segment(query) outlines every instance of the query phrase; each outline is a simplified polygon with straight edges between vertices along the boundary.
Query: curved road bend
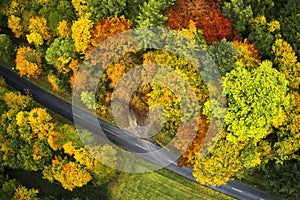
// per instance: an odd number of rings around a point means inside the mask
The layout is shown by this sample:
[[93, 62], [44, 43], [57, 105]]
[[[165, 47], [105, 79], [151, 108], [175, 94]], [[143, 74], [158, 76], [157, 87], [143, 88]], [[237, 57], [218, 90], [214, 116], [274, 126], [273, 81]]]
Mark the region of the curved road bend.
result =
[[[64, 117], [72, 121], [76, 118], [76, 122], [82, 127], [99, 134], [99, 130], [98, 123], [99, 123], [107, 137], [114, 143], [133, 153], [145, 153], [160, 149], [157, 145], [145, 140], [137, 138], [110, 124], [102, 120], [98, 119], [95, 120], [95, 117], [90, 114], [83, 111], [78, 108], [73, 108], [74, 116], [72, 110], [72, 105], [71, 105], [47, 92], [36, 86], [24, 79], [19, 77], [17, 74], [0, 65], [0, 76], [4, 77], [7, 83], [16, 89], [24, 93], [24, 89], [29, 89], [34, 100]], [[264, 192], [235, 181], [231, 181], [219, 187], [215, 187], [208, 185], [204, 185], [212, 189], [238, 199], [247, 200], [271, 200], [272, 198], [270, 195]], [[153, 156], [153, 154], [144, 154], [143, 158], [161, 166], [168, 166], [166, 168], [197, 183], [192, 174], [192, 169], [185, 167], [179, 168], [176, 162], [173, 161], [176, 156], [172, 153], [166, 150], [162, 150], [160, 154]]]

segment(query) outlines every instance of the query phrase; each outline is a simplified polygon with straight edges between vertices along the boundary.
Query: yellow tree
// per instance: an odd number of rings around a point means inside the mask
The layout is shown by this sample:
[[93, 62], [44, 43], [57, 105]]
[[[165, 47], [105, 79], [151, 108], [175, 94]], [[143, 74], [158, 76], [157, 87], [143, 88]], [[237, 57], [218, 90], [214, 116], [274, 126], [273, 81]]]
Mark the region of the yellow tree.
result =
[[272, 46], [272, 51], [274, 63], [277, 65], [280, 71], [283, 71], [291, 69], [296, 63], [297, 61], [297, 57], [291, 45], [287, 42], [282, 39], [276, 39], [273, 45]]
[[57, 33], [59, 37], [64, 38], [65, 38], [70, 35], [71, 30], [69, 25], [67, 21], [66, 20], [62, 20], [61, 23], [60, 21], [57, 27]]
[[[241, 174], [243, 170], [250, 169], [256, 167], [260, 165], [264, 156], [269, 154], [270, 148], [266, 148], [265, 144], [261, 142], [261, 144], [253, 142], [253, 140], [246, 140], [238, 142], [231, 142], [225, 139], [226, 133], [224, 132], [219, 140], [212, 150], [203, 158], [198, 152], [198, 155], [193, 166], [194, 172], [193, 174], [198, 181], [203, 184], [217, 185], [221, 185], [229, 181], [234, 179], [236, 175]], [[264, 147], [265, 152], [262, 151], [262, 147]]]
[[52, 165], [50, 166], [46, 166], [44, 170], [43, 171], [43, 177], [51, 182], [55, 180], [61, 183], [62, 187], [66, 189], [71, 191], [76, 188], [81, 187], [85, 185], [90, 181], [92, 180], [92, 177], [90, 173], [83, 167], [80, 164], [70, 161], [66, 157], [63, 159], [59, 156], [52, 160]]
[[42, 72], [42, 61], [41, 56], [36, 50], [29, 48], [31, 47], [27, 47], [23, 46], [25, 47], [19, 47], [17, 51], [16, 58], [15, 63], [16, 61], [16, 68], [19, 72], [21, 76], [26, 76], [29, 78], [37, 78]]
[[4, 100], [6, 105], [11, 109], [18, 111], [23, 110], [29, 106], [29, 105], [33, 103], [32, 99], [31, 97], [22, 95], [19, 91], [18, 93], [12, 92], [6, 92], [3, 97], [3, 101]]
[[20, 187], [16, 188], [14, 195], [13, 200], [37, 200], [39, 199], [37, 195], [39, 192], [38, 190], [33, 188], [31, 189], [27, 189], [27, 188], [23, 186], [18, 186]]
[[276, 127], [277, 129], [277, 138], [278, 138], [274, 145], [274, 149], [276, 154], [275, 158], [277, 162], [282, 163], [286, 160], [295, 159], [300, 159], [299, 153], [298, 153], [300, 146], [300, 94], [296, 91], [292, 91], [290, 94], [292, 99], [291, 104], [291, 108], [287, 111], [285, 116], [281, 123]]
[[45, 44], [44, 43], [44, 41], [50, 40], [51, 38], [47, 25], [47, 21], [44, 17], [37, 15], [30, 18], [29, 23], [29, 28], [30, 34], [26, 35], [27, 39], [27, 41], [30, 43], [28, 44], [34, 43], [36, 46]]
[[249, 68], [249, 69], [258, 67], [258, 65], [261, 61], [260, 60], [259, 52], [257, 48], [256, 48], [254, 44], [250, 44], [248, 40], [246, 39], [245, 38], [244, 42], [236, 41], [231, 42], [236, 49], [236, 51], [238, 54], [239, 55], [235, 56], [236, 61], [241, 62], [244, 67]]
[[277, 39], [272, 46], [272, 52], [273, 60], [277, 67], [281, 72], [285, 74], [286, 77], [289, 81], [289, 88], [296, 91], [299, 89], [300, 81], [300, 63], [298, 62], [297, 61], [297, 57], [295, 52], [290, 44], [282, 39]]
[[75, 46], [77, 52], [85, 54], [88, 47], [89, 47], [91, 43], [91, 39], [92, 35], [91, 34], [91, 30], [93, 26], [93, 21], [88, 19], [87, 17], [82, 17], [73, 23], [71, 28], [72, 34], [71, 36], [74, 42]]
[[18, 17], [14, 15], [10, 15], [8, 19], [8, 28], [10, 28], [12, 32], [13, 32], [16, 38], [20, 38], [24, 33], [23, 27], [21, 23], [21, 18]]
[[75, 10], [78, 17], [82, 17], [86, 14], [87, 0], [72, 0], [72, 4]]

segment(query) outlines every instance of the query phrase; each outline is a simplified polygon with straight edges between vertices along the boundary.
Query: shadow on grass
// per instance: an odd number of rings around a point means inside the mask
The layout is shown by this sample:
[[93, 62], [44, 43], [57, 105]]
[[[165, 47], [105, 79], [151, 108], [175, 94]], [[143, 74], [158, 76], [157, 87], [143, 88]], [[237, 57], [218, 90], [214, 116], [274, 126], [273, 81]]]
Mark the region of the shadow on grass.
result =
[[86, 185], [81, 188], [70, 191], [64, 190], [58, 182], [52, 183], [42, 178], [42, 172], [34, 172], [22, 170], [18, 170], [6, 169], [5, 172], [11, 178], [17, 179], [20, 183], [28, 188], [34, 188], [39, 190], [39, 196], [43, 199], [47, 199], [47, 197], [51, 197], [50, 199], [64, 199], [66, 200], [75, 198], [79, 199], [88, 200], [104, 200], [109, 199], [109, 193], [107, 189], [107, 183], [99, 186], [95, 186], [91, 184]]

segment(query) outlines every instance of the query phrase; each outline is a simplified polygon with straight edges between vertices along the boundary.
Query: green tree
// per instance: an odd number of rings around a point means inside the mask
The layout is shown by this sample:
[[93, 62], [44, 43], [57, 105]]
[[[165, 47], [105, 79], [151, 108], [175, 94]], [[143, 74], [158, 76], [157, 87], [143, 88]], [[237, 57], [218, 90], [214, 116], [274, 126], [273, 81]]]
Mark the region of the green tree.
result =
[[287, 86], [288, 83], [283, 74], [282, 74], [272, 67], [272, 63], [269, 61], [263, 61], [259, 67], [251, 72], [248, 71], [241, 66], [237, 66], [237, 68], [228, 73], [224, 79], [224, 85], [226, 96], [227, 94], [228, 107], [225, 119], [226, 128], [229, 133], [226, 138], [230, 141], [242, 141], [251, 138], [255, 141], [258, 141], [264, 138], [270, 133], [270, 129], [274, 121], [275, 121], [282, 115], [282, 110], [288, 107]]
[[7, 34], [0, 34], [0, 63], [9, 66], [11, 66], [13, 62], [14, 54], [15, 56], [15, 51], [14, 46], [10, 38]]
[[280, 11], [280, 16], [279, 18], [281, 26], [281, 32], [283, 36], [284, 39], [290, 44], [291, 44], [296, 53], [299, 58], [300, 54], [300, 14], [299, 16], [300, 5], [298, 1], [296, 0], [289, 0]]
[[[141, 11], [141, 8], [145, 1], [146, 3], [146, 0], [127, 0], [126, 2], [126, 6], [124, 10], [124, 14], [128, 20], [129, 18], [130, 20], [130, 21], [134, 22], [134, 21], [137, 17]], [[136, 24], [133, 25], [136, 26]]]
[[235, 61], [236, 61], [234, 57], [238, 55], [236, 51], [236, 48], [229, 42], [225, 39], [224, 39], [220, 42], [215, 42], [211, 45], [208, 48], [208, 52], [216, 64], [219, 70], [221, 75], [223, 76], [227, 73], [231, 71], [234, 67], [235, 65]]
[[273, 162], [269, 164], [266, 170], [266, 173], [268, 190], [274, 198], [276, 200], [280, 200], [284, 199], [289, 200], [299, 199], [300, 197], [300, 184], [299, 186], [300, 178], [300, 162], [296, 160], [290, 160], [292, 161], [287, 161], [282, 164], [283, 165], [276, 164]]
[[124, 10], [126, 6], [127, 2], [126, 0], [121, 0], [117, 1], [113, 0], [101, 0], [103, 1], [95, 0], [90, 0], [88, 1], [87, 2], [87, 12], [91, 13], [91, 19], [95, 20], [94, 21], [94, 23], [96, 23], [102, 19], [105, 18], [113, 16], [119, 16]]
[[246, 29], [248, 23], [253, 17], [253, 13], [251, 5], [245, 3], [246, 0], [231, 0], [228, 2], [224, 2], [223, 7], [222, 5], [222, 10], [228, 18], [232, 19], [236, 29], [241, 33], [243, 33]]
[[68, 67], [68, 63], [70, 62], [72, 58], [76, 58], [75, 47], [74, 43], [71, 38], [68, 38], [64, 39], [60, 37], [57, 37], [51, 44], [48, 48], [46, 52], [45, 58], [48, 63], [54, 65], [59, 73], [67, 73], [71, 70]]
[[148, 1], [143, 3], [141, 10], [135, 21], [137, 25], [137, 27], [159, 27], [164, 26], [165, 23], [168, 18], [169, 17], [163, 14], [164, 10], [174, 4], [175, 0], [170, 1], [154, 0], [150, 0]]
[[273, 0], [225, 0], [222, 6], [222, 10], [225, 15], [230, 18], [234, 20], [235, 28], [241, 33], [245, 33], [247, 30], [249, 21], [253, 18], [260, 16], [264, 16], [267, 13], [273, 8], [274, 4]]
[[60, 1], [54, 0], [56, 1], [50, 1], [42, 6], [43, 7], [39, 10], [39, 14], [43, 16], [43, 17], [47, 19], [47, 23], [52, 34], [55, 35], [56, 35], [56, 30], [58, 26], [59, 22], [63, 21], [61, 20], [65, 20], [69, 23], [71, 23], [74, 19], [75, 21], [75, 14], [73, 10], [73, 7], [70, 1], [66, 0], [58, 0]]
[[260, 54], [264, 57], [265, 57], [269, 58], [271, 55], [271, 49], [272, 45], [275, 40], [275, 36], [268, 31], [267, 26], [262, 26], [258, 27], [253, 31], [249, 34], [249, 38], [252, 44], [253, 42], [259, 50]]

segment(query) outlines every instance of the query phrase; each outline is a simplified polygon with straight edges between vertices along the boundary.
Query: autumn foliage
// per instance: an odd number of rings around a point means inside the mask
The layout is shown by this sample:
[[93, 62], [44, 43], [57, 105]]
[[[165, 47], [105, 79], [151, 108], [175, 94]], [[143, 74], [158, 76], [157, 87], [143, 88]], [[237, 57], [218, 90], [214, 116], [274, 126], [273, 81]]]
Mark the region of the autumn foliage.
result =
[[[176, 135], [174, 146], [178, 149], [182, 151], [182, 154], [178, 161], [178, 165], [181, 166], [192, 166], [194, 165], [202, 146], [203, 143], [207, 132], [207, 128], [208, 124], [207, 119], [203, 114], [201, 114], [199, 120], [199, 124], [198, 128], [197, 133], [194, 137], [195, 138], [190, 138], [192, 137], [190, 133], [194, 131], [189, 129], [195, 127], [189, 123], [185, 124], [181, 129], [180, 133]], [[193, 141], [190, 143], [189, 145], [189, 141]]]
[[88, 47], [89, 47], [91, 43], [91, 39], [92, 35], [91, 34], [91, 30], [93, 26], [93, 21], [88, 19], [87, 17], [82, 17], [73, 23], [71, 28], [72, 34], [71, 36], [74, 42], [75, 46], [77, 52], [85, 54]]
[[193, 1], [176, 0], [175, 5], [167, 9], [166, 9], [165, 13], [170, 16], [169, 17], [166, 24], [170, 28], [175, 30], [179, 30], [183, 28], [188, 28], [190, 20], [195, 22], [197, 28], [202, 30], [207, 44], [211, 44], [215, 41], [219, 41], [225, 38], [229, 39], [233, 39], [234, 32], [233, 27], [231, 20], [227, 19], [221, 12], [219, 5], [212, 0], [191, 0]]
[[20, 75], [22, 76], [26, 76], [29, 78], [37, 78], [42, 72], [42, 62], [41, 55], [35, 50], [29, 47], [20, 47], [19, 49], [18, 47], [16, 58], [16, 69], [19, 70]]
[[232, 43], [234, 47], [235, 47], [238, 54], [238, 56], [235, 56], [236, 61], [237, 61], [243, 64], [243, 66], [247, 67], [248, 68], [253, 68], [257, 67], [260, 62], [260, 57], [258, 49], [256, 48], [254, 44], [250, 44], [250, 42], [246, 39], [245, 38], [244, 42], [238, 41], [233, 41]]
[[[269, 169], [285, 166], [286, 161], [300, 162], [300, 65], [299, 60], [300, 28], [299, 0], [173, 0], [167, 1], [159, 0], [7, 0], [0, 3], [0, 62], [17, 71], [20, 76], [36, 79], [43, 76], [50, 84], [54, 91], [76, 96], [87, 109], [96, 110], [97, 115], [114, 122], [111, 105], [113, 96], [122, 106], [129, 96], [129, 108], [135, 125], [146, 125], [150, 120], [161, 123], [159, 132], [148, 139], [163, 146], [173, 140], [174, 147], [182, 153], [177, 165], [192, 167], [194, 171], [194, 176], [199, 182], [214, 185], [222, 184], [255, 169], [265, 171], [270, 162], [274, 165]], [[114, 169], [106, 167], [97, 161], [97, 156], [113, 162], [117, 161], [117, 152], [110, 146], [83, 146], [74, 126], [59, 123], [43, 108], [37, 107], [30, 97], [11, 91], [0, 77], [0, 170], [4, 168], [23, 169], [42, 172], [47, 180], [60, 183], [63, 188], [70, 191], [83, 186], [91, 182], [97, 185], [105, 183], [117, 173]], [[219, 112], [226, 112], [220, 137], [206, 134], [209, 128], [215, 131], [218, 127], [211, 118], [213, 101], [210, 86], [206, 81], [212, 71], [221, 75], [216, 81], [223, 84], [223, 97], [218, 99], [227, 105], [226, 109], [220, 108]], [[5, 183], [13, 188], [12, 196], [2, 199], [25, 199], [29, 196], [36, 198], [36, 191], [12, 183]], [[130, 28], [163, 27], [166, 32], [180, 33], [172, 38], [162, 30], [162, 38], [157, 38], [157, 33], [136, 32]], [[164, 116], [156, 115], [150, 119], [150, 109], [158, 106], [164, 109]], [[193, 62], [202, 51], [210, 55], [201, 61], [196, 69]], [[127, 110], [121, 106], [116, 109], [128, 124]], [[213, 71], [206, 63], [211, 58], [218, 67]], [[98, 66], [102, 66], [101, 77], [94, 76]], [[206, 149], [206, 141], [215, 141], [210, 149]], [[195, 94], [195, 101], [187, 100]], [[192, 53], [196, 45], [197, 56]], [[93, 83], [97, 83], [97, 89], [93, 88]], [[187, 113], [183, 112], [182, 107], [186, 107]], [[198, 116], [200, 120], [190, 121]], [[180, 83], [181, 76], [186, 82]], [[185, 48], [191, 51], [182, 52]], [[199, 108], [199, 113], [193, 112]], [[129, 94], [131, 89], [136, 91]], [[118, 87], [122, 89], [116, 93]], [[189, 38], [192, 42], [186, 43]]]
[[92, 44], [95, 46], [99, 43], [110, 37], [127, 30], [129, 30], [132, 24], [130, 20], [124, 18], [126, 17], [122, 16], [120, 17], [114, 17], [101, 19], [96, 25], [94, 29], [92, 31]]
[[29, 44], [33, 43], [36, 45], [43, 45], [45, 40], [46, 41], [47, 41], [51, 39], [51, 36], [48, 29], [47, 24], [47, 20], [43, 17], [38, 15], [33, 17], [29, 19], [30, 23], [29, 26], [30, 34], [26, 35]]

